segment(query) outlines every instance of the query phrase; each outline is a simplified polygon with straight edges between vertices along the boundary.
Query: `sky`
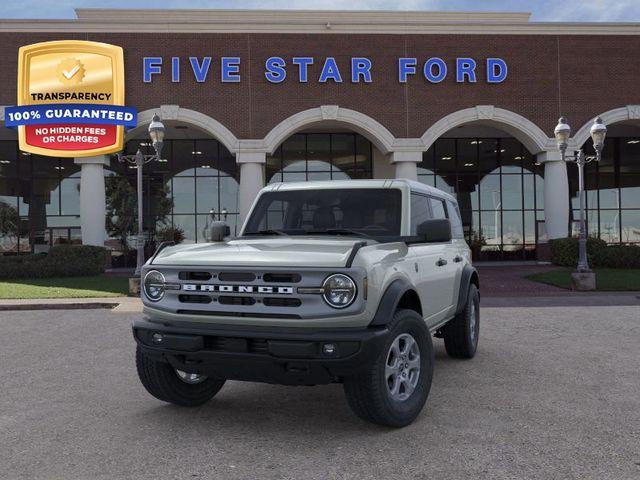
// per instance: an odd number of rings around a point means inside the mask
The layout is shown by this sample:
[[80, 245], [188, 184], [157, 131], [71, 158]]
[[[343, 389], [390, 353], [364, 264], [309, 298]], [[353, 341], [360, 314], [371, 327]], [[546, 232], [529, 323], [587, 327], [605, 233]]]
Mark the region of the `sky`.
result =
[[640, 0], [449, 0], [320, 0], [191, 0], [187, 1], [171, 0], [20, 0], [3, 2], [0, 18], [75, 18], [74, 8], [235, 8], [258, 9], [321, 9], [384, 10], [463, 11], [511, 11], [532, 13], [531, 21], [596, 22], [640, 22]]

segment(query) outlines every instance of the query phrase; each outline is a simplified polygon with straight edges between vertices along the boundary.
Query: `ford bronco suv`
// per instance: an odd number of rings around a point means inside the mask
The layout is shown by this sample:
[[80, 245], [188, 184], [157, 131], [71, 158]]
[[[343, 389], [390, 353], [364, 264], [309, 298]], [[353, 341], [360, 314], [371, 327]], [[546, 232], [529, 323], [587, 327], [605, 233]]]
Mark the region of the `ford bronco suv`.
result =
[[442, 338], [449, 356], [471, 359], [477, 350], [479, 330], [479, 278], [471, 263], [455, 197], [434, 188], [407, 180], [348, 180], [338, 181], [270, 184], [259, 193], [238, 237], [228, 239], [214, 223], [211, 243], [160, 247], [142, 269], [143, 318], [133, 322], [133, 332], [137, 345], [137, 371], [144, 387], [159, 400], [185, 406], [198, 406], [213, 398], [227, 380], [255, 381], [291, 385], [343, 384], [348, 403], [357, 415], [374, 423], [398, 427], [411, 423], [423, 408], [431, 386], [434, 360], [432, 337]]

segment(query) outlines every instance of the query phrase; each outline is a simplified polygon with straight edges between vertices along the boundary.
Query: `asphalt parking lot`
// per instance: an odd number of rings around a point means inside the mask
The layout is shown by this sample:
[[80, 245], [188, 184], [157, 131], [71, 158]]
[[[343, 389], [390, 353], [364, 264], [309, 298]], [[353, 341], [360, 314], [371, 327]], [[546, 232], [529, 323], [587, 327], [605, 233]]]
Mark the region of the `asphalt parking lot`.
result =
[[351, 414], [339, 385], [315, 387], [287, 387], [229, 382], [212, 402], [194, 410], [165, 405], [149, 396], [137, 380], [134, 365], [134, 344], [129, 325], [133, 315], [100, 310], [0, 312], [0, 478], [5, 479], [304, 479], [559, 478], [640, 479], [640, 306], [600, 307], [483, 308], [480, 349], [474, 361], [449, 360], [440, 341], [436, 340], [436, 367], [432, 391], [425, 410], [413, 425], [397, 431], [370, 425]]

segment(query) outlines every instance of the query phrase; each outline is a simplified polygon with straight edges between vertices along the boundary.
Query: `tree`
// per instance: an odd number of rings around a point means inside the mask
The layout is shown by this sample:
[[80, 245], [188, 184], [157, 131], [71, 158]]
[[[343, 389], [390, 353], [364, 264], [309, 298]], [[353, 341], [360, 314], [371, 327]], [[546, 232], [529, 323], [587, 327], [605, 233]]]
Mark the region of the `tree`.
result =
[[[106, 229], [111, 236], [118, 238], [125, 252], [129, 251], [128, 237], [137, 233], [137, 195], [136, 191], [127, 178], [113, 176], [105, 179], [106, 201]], [[151, 192], [152, 200], [151, 204], [153, 209], [152, 214], [156, 221], [165, 224], [173, 206], [173, 202], [169, 194], [168, 187], [162, 183], [159, 187], [153, 188]], [[155, 231], [155, 222], [151, 229]]]
[[0, 201], [0, 238], [7, 237], [17, 244], [20, 231], [20, 217], [17, 209], [4, 201]]

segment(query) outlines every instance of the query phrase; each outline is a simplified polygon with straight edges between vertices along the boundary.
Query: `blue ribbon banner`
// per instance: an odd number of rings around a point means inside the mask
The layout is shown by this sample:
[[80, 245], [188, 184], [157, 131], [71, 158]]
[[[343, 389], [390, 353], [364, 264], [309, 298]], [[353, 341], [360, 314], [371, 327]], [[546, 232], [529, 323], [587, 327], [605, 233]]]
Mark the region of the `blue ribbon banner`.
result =
[[114, 105], [86, 104], [44, 104], [40, 105], [5, 107], [5, 126], [14, 128], [19, 126], [30, 125], [59, 124], [97, 124], [120, 125], [131, 128], [137, 127], [137, 112], [136, 108]]

